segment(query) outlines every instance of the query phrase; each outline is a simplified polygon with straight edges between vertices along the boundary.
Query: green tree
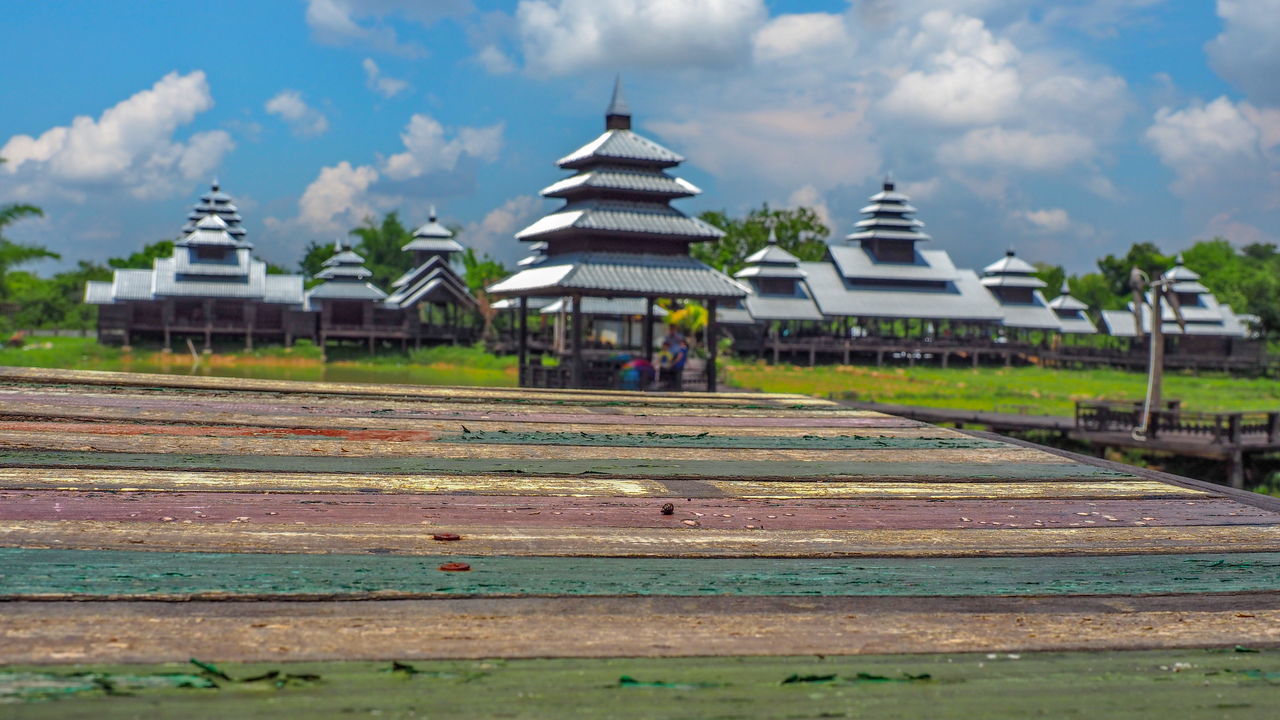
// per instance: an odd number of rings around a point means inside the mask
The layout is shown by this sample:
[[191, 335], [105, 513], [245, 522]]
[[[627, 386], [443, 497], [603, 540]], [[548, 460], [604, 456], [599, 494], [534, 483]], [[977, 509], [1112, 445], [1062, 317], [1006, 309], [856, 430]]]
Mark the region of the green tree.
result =
[[107, 260], [107, 265], [114, 269], [152, 269], [155, 259], [171, 257], [174, 251], [175, 245], [174, 240], [162, 240], [146, 245], [142, 249], [122, 258], [112, 258]]
[[384, 289], [388, 289], [392, 282], [413, 267], [411, 254], [403, 251], [402, 247], [412, 240], [412, 232], [403, 226], [396, 211], [392, 211], [383, 217], [382, 221], [378, 222], [372, 217], [366, 218], [363, 225], [352, 230], [350, 234], [360, 238], [355, 250], [364, 257], [366, 266], [373, 274], [369, 281]]
[[1062, 285], [1066, 278], [1066, 273], [1061, 266], [1048, 264], [1048, 263], [1037, 262], [1033, 264], [1036, 269], [1035, 276], [1046, 283], [1046, 287], [1042, 292], [1048, 300], [1057, 297], [1061, 292]]
[[476, 299], [478, 308], [484, 323], [482, 334], [485, 338], [490, 336], [497, 311], [493, 306], [493, 300], [486, 291], [487, 287], [507, 276], [509, 272], [502, 264], [486, 253], [478, 256], [472, 248], [467, 248], [462, 255], [462, 262], [464, 270], [464, 280], [468, 288]]
[[690, 246], [691, 254], [696, 258], [730, 275], [744, 267], [746, 257], [766, 246], [770, 228], [775, 231], [779, 245], [804, 261], [817, 261], [824, 257], [827, 246], [825, 240], [830, 231], [812, 208], [773, 209], [766, 203], [759, 208], [750, 210], [744, 218], [731, 217], [724, 211], [706, 211], [698, 217], [725, 232], [725, 236], [714, 242], [696, 243]]
[[1158, 247], [1148, 242], [1134, 243], [1124, 256], [1108, 255], [1097, 261], [1097, 265], [1109, 284], [1112, 293], [1117, 296], [1129, 297], [1131, 293], [1129, 282], [1130, 270], [1136, 266], [1153, 278], [1173, 264], [1173, 257], [1162, 254]]
[[13, 242], [3, 236], [4, 229], [14, 222], [24, 217], [43, 216], [42, 210], [36, 206], [25, 204], [11, 204], [0, 208], [0, 300], [9, 300], [8, 275], [13, 268], [40, 259], [60, 259], [60, 255], [40, 245], [19, 243]]

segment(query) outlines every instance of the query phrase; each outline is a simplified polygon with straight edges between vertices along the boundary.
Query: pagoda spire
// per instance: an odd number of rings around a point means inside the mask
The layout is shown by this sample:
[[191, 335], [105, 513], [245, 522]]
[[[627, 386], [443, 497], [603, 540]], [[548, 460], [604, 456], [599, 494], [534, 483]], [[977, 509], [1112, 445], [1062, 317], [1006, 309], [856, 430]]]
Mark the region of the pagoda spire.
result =
[[769, 230], [769, 234], [767, 240], [767, 245], [777, 245], [778, 240], [777, 239], [776, 230], [772, 225]]
[[615, 82], [610, 103], [606, 111], [606, 130], [631, 130], [631, 112], [623, 94], [621, 74], [615, 76]]

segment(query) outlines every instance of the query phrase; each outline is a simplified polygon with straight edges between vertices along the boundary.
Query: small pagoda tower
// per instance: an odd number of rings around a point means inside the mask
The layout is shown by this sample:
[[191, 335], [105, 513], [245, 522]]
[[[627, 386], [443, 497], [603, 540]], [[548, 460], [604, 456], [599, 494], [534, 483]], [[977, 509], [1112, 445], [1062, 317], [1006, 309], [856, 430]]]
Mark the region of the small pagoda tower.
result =
[[1004, 314], [1002, 324], [1008, 328], [1048, 330], [1060, 331], [1061, 325], [1056, 314], [1050, 309], [1041, 291], [1048, 284], [1035, 276], [1035, 267], [1016, 256], [1016, 252], [1011, 247], [1002, 258], [984, 268], [981, 282], [997, 300]]
[[880, 262], [910, 263], [916, 260], [915, 242], [929, 241], [932, 237], [920, 230], [925, 223], [910, 216], [918, 211], [911, 203], [908, 196], [896, 190], [894, 179], [889, 175], [882, 185], [882, 191], [869, 197], [870, 203], [859, 211], [867, 217], [855, 224], [856, 231], [846, 236], [847, 241], [860, 243], [863, 249]]
[[[584, 319], [581, 302], [571, 301], [579, 296], [648, 298], [645, 308], [651, 308], [656, 297], [704, 301], [711, 313], [709, 337], [715, 337], [714, 318], [716, 302], [735, 301], [748, 293], [739, 283], [689, 256], [691, 243], [718, 240], [722, 231], [669, 205], [673, 200], [694, 196], [701, 191], [692, 184], [667, 172], [684, 161], [683, 157], [632, 130], [632, 116], [618, 79], [605, 115], [604, 133], [558, 161], [557, 166], [574, 174], [541, 190], [544, 197], [563, 200], [565, 204], [515, 235], [518, 240], [531, 243], [546, 242], [541, 259], [532, 260], [514, 275], [488, 288], [495, 296], [521, 298], [519, 355], [523, 369], [526, 350], [524, 321], [530, 297], [569, 297], [573, 311], [573, 328], [568, 377], [550, 380], [584, 388], [588, 382], [582, 347]], [[707, 369], [708, 385], [715, 387], [715, 342], [711, 342]], [[651, 312], [645, 324], [644, 353], [652, 357]], [[592, 371], [592, 378], [612, 376], [602, 360]]]
[[307, 291], [307, 308], [317, 313], [319, 342], [322, 346], [332, 339], [348, 338], [367, 339], [371, 351], [376, 345], [377, 338], [386, 336], [386, 331], [400, 325], [377, 315], [387, 294], [367, 280], [373, 275], [364, 265], [364, 258], [352, 250], [349, 244], [340, 240], [335, 242], [334, 255], [323, 263], [323, 268], [315, 277], [323, 282]]
[[[430, 211], [428, 222], [415, 231], [410, 242], [401, 247], [403, 251], [412, 253], [414, 267], [392, 282], [390, 295], [384, 303], [387, 308], [401, 311], [414, 316], [411, 322], [431, 340], [453, 342], [473, 339], [465, 336], [460, 322], [465, 314], [477, 309], [478, 303], [454, 267], [453, 260], [465, 250], [454, 238], [453, 232], [439, 223], [434, 205]], [[423, 337], [415, 337], [415, 344], [420, 344]]]
[[1087, 304], [1071, 296], [1067, 283], [1064, 281], [1058, 296], [1052, 300], [1048, 304], [1058, 318], [1062, 333], [1072, 335], [1082, 335], [1097, 334], [1097, 329], [1093, 321], [1087, 314]]
[[771, 226], [766, 246], [745, 259], [746, 266], [733, 276], [749, 285], [752, 291], [745, 301], [745, 305], [752, 318], [759, 322], [818, 321], [824, 319], [810, 295], [806, 281], [807, 273], [799, 267], [800, 263], [798, 258], [778, 245], [776, 231]]
[[221, 190], [219, 181], [215, 178], [212, 183], [210, 191], [202, 195], [188, 216], [188, 221], [182, 230], [183, 234], [194, 232], [197, 222], [202, 218], [215, 213], [226, 223], [228, 234], [240, 240], [247, 233], [241, 225], [242, 219], [232, 197]]

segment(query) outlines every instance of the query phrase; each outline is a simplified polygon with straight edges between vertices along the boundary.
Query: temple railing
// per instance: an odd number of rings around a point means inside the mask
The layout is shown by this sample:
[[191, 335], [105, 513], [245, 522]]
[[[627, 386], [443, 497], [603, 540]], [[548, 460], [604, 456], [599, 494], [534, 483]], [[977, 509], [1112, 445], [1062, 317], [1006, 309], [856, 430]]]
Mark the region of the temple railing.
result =
[[[1213, 413], [1184, 411], [1175, 400], [1153, 413], [1147, 437], [1176, 436], [1207, 439], [1210, 443], [1236, 445], [1247, 443], [1275, 444], [1280, 441], [1280, 412], [1270, 411]], [[1142, 423], [1143, 406], [1141, 402], [1079, 401], [1076, 405], [1076, 428], [1086, 432], [1130, 432]]]

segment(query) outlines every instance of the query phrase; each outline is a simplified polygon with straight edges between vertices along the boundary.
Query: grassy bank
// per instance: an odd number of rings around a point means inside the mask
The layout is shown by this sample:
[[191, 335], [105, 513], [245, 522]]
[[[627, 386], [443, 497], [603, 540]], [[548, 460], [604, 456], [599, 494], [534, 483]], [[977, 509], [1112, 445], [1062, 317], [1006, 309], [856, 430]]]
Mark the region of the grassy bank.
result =
[[93, 338], [51, 337], [33, 339], [23, 348], [0, 348], [0, 365], [38, 367], [295, 380], [513, 387], [517, 379], [514, 358], [496, 357], [476, 348], [445, 346], [424, 349], [406, 354], [396, 353], [369, 357], [366, 353], [345, 352], [342, 348], [332, 349], [327, 360], [320, 349], [303, 341], [292, 348], [270, 347], [249, 351], [234, 349], [193, 356], [187, 351], [167, 353], [138, 349], [130, 352], [100, 345]]
[[[1039, 414], [1072, 415], [1076, 400], [1139, 399], [1145, 394], [1146, 375], [1107, 369], [1081, 370], [1052, 370], [1035, 367], [1008, 368], [946, 369], [927, 367], [903, 368], [880, 368], [853, 366], [798, 367], [786, 365], [772, 366], [757, 362], [729, 361], [726, 375], [734, 385], [772, 392], [791, 392], [872, 402]], [[1164, 396], [1181, 399], [1187, 409], [1207, 411], [1268, 410], [1280, 409], [1280, 383], [1270, 379], [1233, 378], [1228, 376], [1171, 374], [1165, 378]]]

